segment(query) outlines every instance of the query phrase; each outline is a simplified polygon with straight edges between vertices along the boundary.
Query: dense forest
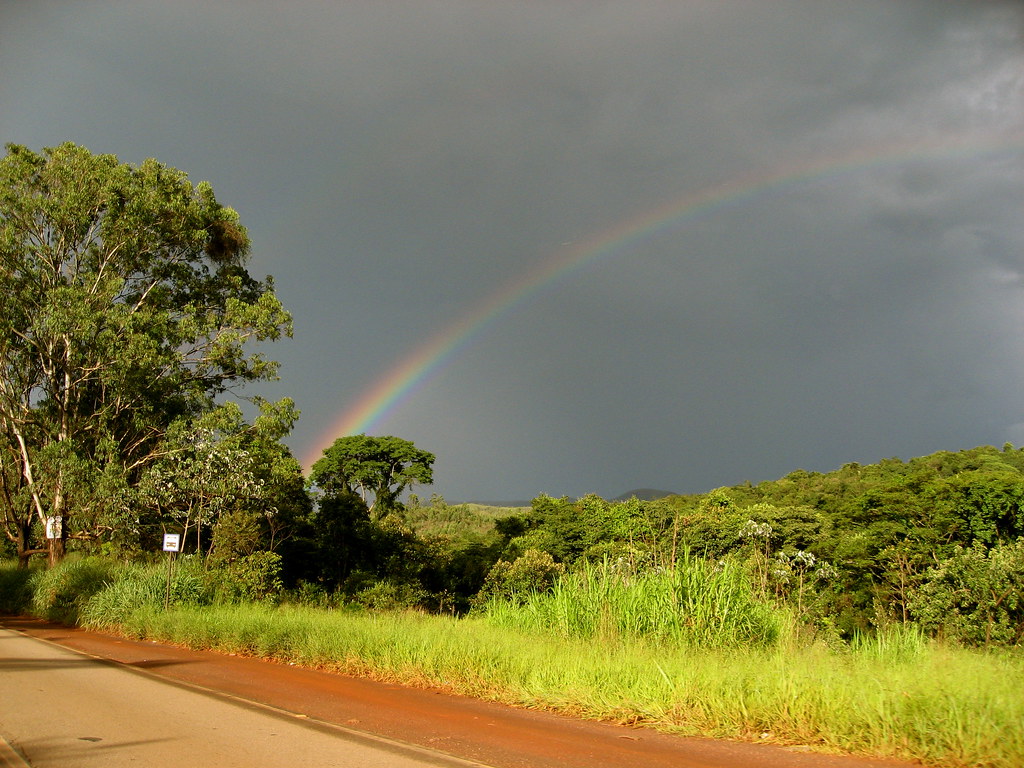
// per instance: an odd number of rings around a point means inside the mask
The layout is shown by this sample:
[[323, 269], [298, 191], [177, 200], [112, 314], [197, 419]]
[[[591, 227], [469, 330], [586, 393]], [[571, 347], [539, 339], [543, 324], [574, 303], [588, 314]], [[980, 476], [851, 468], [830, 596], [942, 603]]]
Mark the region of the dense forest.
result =
[[380, 606], [418, 606], [435, 610], [466, 611], [491, 595], [541, 589], [584, 563], [609, 562], [631, 572], [671, 568], [682, 556], [742, 563], [756, 591], [766, 600], [791, 606], [801, 619], [820, 630], [847, 636], [890, 622], [916, 622], [929, 631], [973, 643], [1020, 643], [1024, 638], [1024, 451], [1008, 445], [938, 453], [905, 461], [893, 457], [871, 465], [848, 464], [829, 473], [795, 471], [778, 480], [716, 489], [706, 494], [671, 496], [656, 500], [607, 501], [592, 494], [578, 499], [539, 496], [528, 509], [507, 509], [449, 504], [436, 495], [427, 502], [416, 496], [375, 520], [359, 496], [321, 498], [280, 546], [287, 585], [314, 594]]

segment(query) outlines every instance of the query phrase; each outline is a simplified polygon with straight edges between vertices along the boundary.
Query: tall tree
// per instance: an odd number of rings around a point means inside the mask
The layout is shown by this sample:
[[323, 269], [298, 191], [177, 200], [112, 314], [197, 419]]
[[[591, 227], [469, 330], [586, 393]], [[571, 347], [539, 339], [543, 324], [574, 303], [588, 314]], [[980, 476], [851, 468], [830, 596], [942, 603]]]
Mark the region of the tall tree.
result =
[[432, 484], [432, 468], [435, 458], [433, 454], [415, 447], [412, 442], [393, 436], [374, 437], [362, 434], [338, 438], [311, 468], [310, 480], [328, 495], [358, 494], [368, 506], [371, 516], [378, 519], [396, 508], [401, 494], [414, 484]]
[[277, 364], [244, 348], [248, 340], [271, 340], [291, 332], [291, 321], [274, 294], [271, 279], [253, 279], [244, 267], [250, 240], [235, 211], [220, 204], [206, 181], [193, 186], [186, 174], [151, 159], [136, 167], [69, 143], [37, 152], [12, 144], [0, 162], [0, 429], [29, 502], [7, 514], [24, 516], [26, 509], [41, 522], [56, 521], [57, 537], [49, 542], [51, 563], [62, 556], [67, 536], [96, 534], [91, 518], [161, 452], [162, 438], [170, 424], [210, 409], [216, 396], [244, 382], [273, 377]]

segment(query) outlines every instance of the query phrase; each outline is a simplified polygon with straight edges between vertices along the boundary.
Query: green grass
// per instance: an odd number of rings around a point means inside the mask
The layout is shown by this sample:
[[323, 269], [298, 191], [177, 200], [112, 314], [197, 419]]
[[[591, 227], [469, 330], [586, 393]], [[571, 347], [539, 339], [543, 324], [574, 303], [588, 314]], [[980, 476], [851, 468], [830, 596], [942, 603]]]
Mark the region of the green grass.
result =
[[71, 556], [58, 568], [34, 571], [30, 582], [33, 592], [31, 610], [36, 615], [50, 620], [74, 625], [78, 622], [80, 612], [87, 601], [115, 581], [120, 566], [112, 561], [94, 557], [77, 558]]
[[[802, 638], [786, 620], [779, 620], [775, 641], [714, 646], [702, 641], [675, 642], [665, 634], [638, 635], [608, 630], [608, 619], [597, 633], [576, 636], [548, 628], [499, 626], [483, 615], [460, 619], [416, 613], [379, 613], [292, 606], [201, 606], [182, 599], [165, 612], [162, 592], [154, 596], [160, 568], [111, 568], [101, 588], [77, 603], [80, 620], [136, 637], [266, 657], [411, 685], [426, 685], [515, 705], [653, 727], [676, 733], [810, 746], [816, 749], [921, 760], [927, 765], [1004, 768], [1024, 765], [1024, 655], [1018, 649], [995, 652], [962, 649], [930, 641], [911, 628], [898, 626], [834, 649]], [[97, 583], [94, 575], [81, 581], [90, 589]]]
[[744, 645], [771, 645], [777, 641], [788, 615], [754, 599], [746, 572], [734, 562], [714, 563], [687, 556], [673, 569], [636, 573], [608, 561], [595, 565], [584, 564], [582, 568], [559, 579], [550, 591], [490, 601], [485, 608], [486, 616], [497, 626], [532, 633], [553, 633], [566, 638], [645, 639], [677, 645], [714, 647]]

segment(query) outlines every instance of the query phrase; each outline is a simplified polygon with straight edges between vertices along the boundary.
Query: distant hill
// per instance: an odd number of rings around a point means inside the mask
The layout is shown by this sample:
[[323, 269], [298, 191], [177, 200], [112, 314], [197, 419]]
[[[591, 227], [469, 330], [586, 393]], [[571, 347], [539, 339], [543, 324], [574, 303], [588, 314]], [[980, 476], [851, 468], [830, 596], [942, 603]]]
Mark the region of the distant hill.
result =
[[[679, 496], [674, 490], [659, 490], [655, 488], [637, 488], [607, 501], [616, 502], [625, 502], [635, 497], [643, 502], [651, 502], [657, 499], [664, 499], [668, 496]], [[535, 502], [529, 501], [507, 502], [452, 502], [452, 504], [467, 504], [484, 507], [530, 507]]]
[[476, 507], [511, 508], [530, 508], [532, 505], [532, 500], [514, 500], [512, 501], [480, 501], [458, 502], [449, 502], [453, 504], [465, 504]]
[[676, 492], [666, 491], [648, 488], [640, 488], [625, 493], [612, 499], [612, 501], [625, 501], [635, 497], [640, 500], [656, 500], [671, 496], [677, 495]]

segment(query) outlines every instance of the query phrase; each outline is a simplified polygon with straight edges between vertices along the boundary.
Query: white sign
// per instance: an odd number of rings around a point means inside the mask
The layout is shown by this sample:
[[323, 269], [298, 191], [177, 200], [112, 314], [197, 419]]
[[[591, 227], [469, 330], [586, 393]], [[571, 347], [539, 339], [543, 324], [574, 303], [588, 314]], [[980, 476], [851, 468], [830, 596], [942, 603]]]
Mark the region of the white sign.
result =
[[45, 521], [45, 534], [47, 539], [60, 539], [62, 536], [62, 516], [48, 516]]
[[180, 552], [180, 534], [164, 534], [163, 539], [163, 551], [174, 552]]

